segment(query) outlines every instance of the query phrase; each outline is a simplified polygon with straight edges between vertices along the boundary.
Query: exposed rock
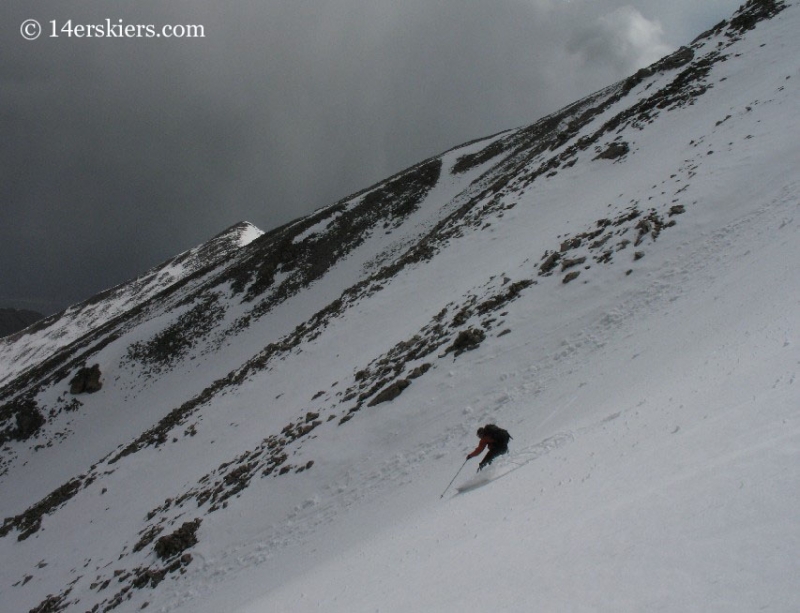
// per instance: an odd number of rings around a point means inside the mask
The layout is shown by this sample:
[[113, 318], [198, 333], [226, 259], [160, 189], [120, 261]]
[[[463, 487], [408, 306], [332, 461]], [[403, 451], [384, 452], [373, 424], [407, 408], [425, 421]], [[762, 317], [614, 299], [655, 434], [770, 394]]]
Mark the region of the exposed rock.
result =
[[562, 265], [562, 271], [566, 270], [569, 268], [582, 264], [586, 261], [586, 257], [578, 257], [580, 258], [568, 259], [563, 260]]
[[737, 15], [731, 20], [729, 29], [740, 34], [748, 30], [755, 28], [758, 22], [773, 17], [781, 11], [786, 8], [785, 2], [777, 0], [749, 0], [746, 4], [741, 7]]
[[150, 568], [146, 568], [144, 569], [139, 569], [137, 576], [132, 581], [133, 587], [140, 589], [146, 587], [155, 588], [164, 578], [167, 570], [163, 569], [154, 570]]
[[64, 610], [69, 603], [64, 601], [69, 593], [70, 589], [66, 592], [58, 595], [50, 595], [38, 605], [32, 609], [31, 609], [29, 613], [58, 613]]
[[482, 343], [486, 336], [484, 330], [473, 328], [463, 331], [458, 335], [453, 343], [444, 354], [450, 353], [452, 350], [457, 356], [465, 351], [469, 351], [477, 348]]
[[401, 394], [405, 389], [411, 385], [411, 382], [407, 379], [401, 379], [394, 382], [376, 396], [368, 405], [371, 407], [381, 403], [393, 400]]
[[94, 393], [98, 391], [102, 388], [102, 384], [100, 380], [101, 376], [100, 366], [96, 364], [90, 368], [84, 367], [79, 370], [70, 382], [70, 393], [76, 395], [86, 393]]
[[509, 144], [505, 140], [501, 139], [496, 141], [483, 149], [475, 153], [466, 155], [459, 157], [452, 169], [453, 174], [459, 174], [465, 172], [474, 168], [505, 152]]
[[617, 159], [629, 153], [630, 149], [627, 142], [621, 141], [623, 142], [614, 142], [609, 144], [606, 149], [596, 156], [593, 160], [602, 159], [608, 159], [612, 160]]
[[561, 259], [561, 252], [555, 252], [546, 256], [544, 262], [540, 265], [539, 275], [546, 275], [552, 272], [552, 271]]
[[411, 371], [408, 376], [408, 379], [413, 379], [418, 378], [426, 373], [432, 366], [430, 363], [424, 363]]
[[564, 252], [565, 251], [576, 248], [581, 246], [583, 240], [579, 237], [573, 237], [562, 242], [560, 247], [560, 251]]
[[29, 508], [22, 514], [5, 519], [0, 530], [0, 537], [5, 537], [14, 527], [21, 532], [18, 537], [19, 541], [25, 540], [40, 529], [43, 516], [51, 513], [72, 498], [83, 486], [83, 479], [77, 478], [69, 481], [52, 492], [40, 501]]
[[150, 526], [141, 533], [142, 535], [139, 541], [133, 546], [133, 552], [137, 552], [142, 550], [152, 542], [164, 529], [160, 526]]
[[0, 406], [0, 424], [6, 425], [0, 432], [0, 445], [9, 440], [16, 440], [21, 441], [26, 440], [36, 434], [41, 426], [45, 424], [46, 420], [39, 408], [35, 400], [29, 397], [21, 397]]
[[171, 534], [161, 537], [157, 540], [154, 549], [157, 556], [162, 559], [170, 558], [197, 544], [198, 540], [196, 534], [202, 520], [198, 518], [192, 521], [183, 523], [181, 527]]
[[477, 308], [478, 314], [485, 314], [491, 311], [496, 311], [511, 301], [516, 299], [522, 291], [535, 283], [534, 281], [528, 279], [524, 279], [510, 284], [505, 291], [500, 294], [494, 296], [480, 304]]
[[44, 417], [35, 405], [26, 405], [23, 409], [16, 413], [16, 429], [13, 436], [18, 440], [26, 440], [35, 434], [38, 430], [46, 421]]

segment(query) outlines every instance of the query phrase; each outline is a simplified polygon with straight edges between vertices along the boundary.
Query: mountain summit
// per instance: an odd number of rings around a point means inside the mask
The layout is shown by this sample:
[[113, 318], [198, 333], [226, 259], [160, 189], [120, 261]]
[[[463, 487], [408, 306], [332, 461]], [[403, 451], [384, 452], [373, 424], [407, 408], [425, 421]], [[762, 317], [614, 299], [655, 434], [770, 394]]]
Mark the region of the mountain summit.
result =
[[[798, 307], [800, 111], [800, 7], [793, 1], [750, 0], [734, 15], [666, 58], [527, 127], [507, 131], [448, 150], [304, 218], [266, 232], [242, 223], [145, 274], [0, 341], [0, 609], [4, 611], [170, 611], [259, 613], [269, 611], [461, 611], [476, 608], [510, 611], [797, 610], [798, 544]], [[476, 445], [475, 429], [491, 421], [512, 433], [510, 452], [478, 475], [464, 457]]]

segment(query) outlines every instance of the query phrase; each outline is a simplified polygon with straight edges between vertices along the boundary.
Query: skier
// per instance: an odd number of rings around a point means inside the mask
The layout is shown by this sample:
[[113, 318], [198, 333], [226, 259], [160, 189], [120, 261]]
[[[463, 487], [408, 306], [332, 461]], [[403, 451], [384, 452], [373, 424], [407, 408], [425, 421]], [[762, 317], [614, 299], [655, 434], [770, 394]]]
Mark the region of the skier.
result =
[[477, 471], [480, 471], [492, 462], [497, 456], [502, 455], [508, 452], [508, 441], [512, 438], [507, 431], [493, 424], [489, 424], [478, 429], [476, 433], [480, 440], [477, 448], [467, 455], [467, 460], [477, 456], [488, 446], [489, 451], [480, 463]]

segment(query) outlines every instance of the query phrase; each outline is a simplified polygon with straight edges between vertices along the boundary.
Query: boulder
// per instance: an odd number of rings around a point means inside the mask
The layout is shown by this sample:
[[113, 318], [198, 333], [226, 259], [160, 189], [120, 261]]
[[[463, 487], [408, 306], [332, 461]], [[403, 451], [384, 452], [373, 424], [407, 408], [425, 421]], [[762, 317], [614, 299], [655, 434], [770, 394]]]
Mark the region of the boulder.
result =
[[100, 380], [101, 376], [100, 366], [96, 364], [90, 368], [84, 367], [79, 370], [70, 382], [70, 393], [76, 395], [86, 393], [94, 393], [98, 391], [102, 388], [102, 384]]

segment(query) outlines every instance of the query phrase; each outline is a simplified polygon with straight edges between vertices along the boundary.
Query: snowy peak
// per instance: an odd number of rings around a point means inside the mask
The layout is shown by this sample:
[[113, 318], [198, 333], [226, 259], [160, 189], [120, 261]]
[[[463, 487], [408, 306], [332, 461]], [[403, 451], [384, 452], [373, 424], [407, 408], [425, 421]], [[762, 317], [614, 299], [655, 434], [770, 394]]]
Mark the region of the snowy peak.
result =
[[[792, 501], [781, 503], [796, 473], [797, 285], [800, 185], [797, 174], [800, 87], [797, 3], [750, 1], [733, 16], [661, 61], [534, 123], [453, 148], [329, 206], [264, 234], [245, 222], [66, 313], [5, 347], [15, 361], [2, 362], [7, 384], [0, 389], [0, 485], [0, 553], [13, 563], [0, 568], [1, 608], [46, 611], [161, 611], [463, 610], [475, 604], [507, 610], [595, 609], [599, 598], [615, 610], [721, 610], [720, 603], [743, 602], [741, 610], [797, 604], [793, 582], [793, 557], [774, 554], [798, 535]], [[487, 475], [455, 483], [453, 498], [439, 496], [475, 443], [475, 427], [491, 421], [511, 429], [514, 455]], [[507, 585], [498, 603], [473, 592], [479, 582]], [[621, 580], [642, 567], [641, 587], [619, 596]], [[684, 570], [707, 581], [686, 591]], [[492, 549], [504, 552], [488, 566], [481, 556]]]
[[203, 269], [223, 263], [233, 253], [264, 234], [249, 222], [241, 222], [222, 232], [205, 243], [181, 254], [151, 269], [139, 277], [101, 293], [56, 315], [40, 320], [36, 325], [9, 337], [0, 339], [0, 386], [27, 368], [50, 357], [55, 352], [117, 317], [140, 306], [155, 296]]
[[194, 273], [203, 268], [216, 265], [228, 257], [238, 249], [246, 246], [261, 236], [263, 232], [249, 222], [240, 222], [225, 230], [201, 245], [183, 253], [152, 269], [144, 277], [162, 277], [166, 275], [171, 275], [175, 281]]

